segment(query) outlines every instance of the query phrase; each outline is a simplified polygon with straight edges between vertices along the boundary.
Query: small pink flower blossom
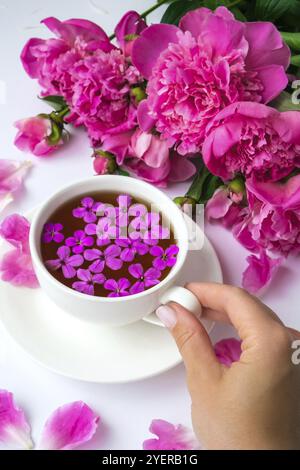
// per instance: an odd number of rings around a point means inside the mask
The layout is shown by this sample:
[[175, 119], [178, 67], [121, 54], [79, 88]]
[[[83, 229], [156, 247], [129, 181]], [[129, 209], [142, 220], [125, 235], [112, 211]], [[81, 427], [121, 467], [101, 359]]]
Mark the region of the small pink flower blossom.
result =
[[97, 246], [103, 247], [102, 246], [110, 245], [109, 244], [111, 243], [111, 239], [107, 232], [107, 227], [102, 224], [97, 223], [99, 224], [89, 224], [85, 226], [85, 231], [87, 235], [92, 235], [90, 236], [96, 235], [97, 237], [97, 242], [96, 240]]
[[156, 258], [153, 261], [153, 267], [161, 271], [162, 271], [168, 267], [173, 267], [176, 263], [177, 255], [179, 251], [179, 249], [177, 245], [172, 245], [165, 250], [163, 248], [159, 246], [155, 246], [150, 249], [150, 254]]
[[111, 291], [108, 295], [108, 297], [121, 297], [128, 296], [129, 294], [128, 290], [130, 286], [130, 281], [126, 278], [122, 278], [117, 281], [114, 279], [110, 279], [105, 282], [104, 287], [106, 290]]
[[24, 412], [15, 404], [13, 394], [5, 390], [0, 390], [0, 441], [9, 446], [19, 449], [32, 449], [33, 445], [31, 438], [31, 431]]
[[100, 204], [96, 202], [90, 197], [86, 197], [82, 199], [81, 203], [81, 207], [75, 208], [72, 213], [73, 213], [73, 216], [77, 218], [82, 218], [87, 224], [94, 223], [97, 219], [96, 215], [99, 205]]
[[240, 102], [227, 107], [214, 118], [207, 128], [207, 136], [203, 146], [203, 158], [210, 171], [224, 180], [230, 180], [237, 174], [241, 173], [247, 178], [252, 176], [261, 181], [277, 181], [289, 175], [295, 167], [300, 167], [300, 113], [296, 111], [280, 112], [273, 108], [258, 103]]
[[234, 338], [228, 338], [220, 341], [216, 343], [214, 347], [215, 353], [220, 363], [228, 367], [230, 367], [233, 362], [239, 361], [242, 352], [241, 347], [241, 341]]
[[85, 232], [82, 230], [77, 230], [72, 237], [68, 237], [65, 241], [66, 246], [71, 247], [73, 252], [73, 253], [78, 254], [82, 253], [86, 249], [85, 248], [93, 246], [94, 242], [94, 241], [93, 237], [89, 236], [87, 236]]
[[63, 225], [59, 223], [48, 223], [46, 224], [45, 224], [42, 236], [42, 239], [43, 243], [50, 243], [53, 241], [56, 243], [60, 243], [64, 241], [64, 236], [61, 232], [63, 229]]
[[64, 142], [62, 137], [56, 144], [51, 143], [49, 138], [52, 131], [51, 121], [47, 118], [38, 116], [16, 121], [15, 126], [18, 130], [18, 132], [14, 143], [20, 150], [30, 152], [36, 156], [42, 157], [47, 156], [59, 148]]
[[194, 450], [199, 449], [199, 444], [196, 439], [192, 431], [184, 426], [180, 424], [176, 426], [164, 420], [156, 419], [152, 421], [149, 429], [151, 433], [157, 436], [156, 438], [148, 439], [144, 441], [143, 446], [143, 450]]
[[77, 272], [77, 278], [81, 281], [77, 281], [72, 284], [72, 288], [79, 292], [89, 295], [93, 296], [95, 292], [94, 289], [95, 285], [99, 284], [103, 284], [105, 281], [105, 277], [102, 273], [92, 274], [90, 270], [86, 269], [79, 269]]
[[143, 266], [139, 263], [137, 264], [133, 264], [129, 266], [128, 271], [131, 276], [138, 280], [138, 281], [134, 283], [130, 289], [130, 294], [135, 294], [139, 293], [143, 291], [147, 288], [154, 286], [160, 282], [161, 273], [158, 269], [150, 268], [144, 272]]
[[70, 279], [76, 276], [76, 268], [82, 265], [84, 261], [83, 257], [79, 254], [75, 255], [71, 255], [71, 249], [67, 246], [62, 246], [58, 248], [57, 253], [58, 258], [54, 260], [49, 260], [45, 263], [47, 268], [51, 270], [55, 270], [62, 269], [63, 274], [66, 279]]
[[239, 101], [250, 101], [266, 103], [272, 100], [286, 87], [288, 80], [285, 71], [289, 64], [290, 54], [289, 49], [282, 40], [279, 32], [272, 23], [262, 22], [241, 22], [236, 20], [231, 12], [226, 7], [219, 7], [213, 12], [207, 8], [199, 8], [188, 13], [180, 20], [179, 27], [167, 24], [155, 24], [144, 30], [133, 45], [132, 58], [134, 64], [140, 72], [148, 81], [147, 89], [148, 99], [140, 103], [139, 118], [140, 127], [144, 131], [149, 131], [154, 127], [168, 143], [170, 147], [175, 145], [180, 155], [199, 152], [205, 137], [206, 126], [219, 111], [232, 103]]
[[42, 433], [39, 449], [44, 450], [72, 450], [89, 441], [94, 435], [98, 426], [100, 418], [94, 413], [90, 407], [81, 401], [77, 401], [60, 407], [51, 414], [44, 426]]
[[149, 251], [149, 247], [139, 239], [135, 240], [133, 240], [129, 238], [119, 238], [121, 239], [116, 239], [115, 243], [123, 249], [120, 255], [121, 260], [125, 262], [129, 262], [133, 261], [137, 253], [138, 254], [144, 256]]
[[110, 245], [103, 251], [96, 249], [89, 249], [85, 250], [84, 254], [84, 258], [88, 261], [93, 261], [93, 263], [89, 266], [89, 270], [94, 273], [98, 273], [103, 271], [105, 265], [111, 269], [115, 271], [120, 270], [124, 262], [119, 258], [121, 254], [121, 248], [116, 245]]
[[24, 161], [20, 162], [14, 160], [0, 159], [0, 210], [4, 209], [13, 199], [13, 195], [18, 192], [22, 185], [25, 175], [26, 177], [27, 172], [31, 165], [31, 161]]

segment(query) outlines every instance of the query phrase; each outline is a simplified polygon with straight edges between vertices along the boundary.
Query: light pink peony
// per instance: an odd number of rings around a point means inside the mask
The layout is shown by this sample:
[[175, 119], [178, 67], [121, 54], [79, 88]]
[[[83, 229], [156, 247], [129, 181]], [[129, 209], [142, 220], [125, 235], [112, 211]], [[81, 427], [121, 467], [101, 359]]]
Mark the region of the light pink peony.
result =
[[187, 158], [181, 158], [174, 152], [169, 150], [168, 144], [157, 135], [147, 133], [137, 129], [132, 137], [128, 151], [128, 155], [123, 165], [137, 176], [151, 183], [161, 186], [166, 186], [168, 181], [172, 182], [179, 181], [183, 181], [188, 179], [196, 173], [196, 166]]
[[89, 21], [81, 19], [72, 19], [62, 22], [55, 18], [51, 17], [43, 20], [42, 23], [49, 28], [50, 31], [55, 34], [56, 38], [45, 39], [33, 38], [26, 43], [21, 54], [21, 60], [25, 70], [31, 78], [37, 79], [43, 91], [43, 95], [61, 95], [68, 101], [72, 98], [73, 88], [72, 67], [81, 59], [89, 55], [95, 50], [101, 49], [107, 52], [113, 48], [105, 32], [97, 25]]
[[51, 121], [47, 118], [37, 116], [20, 120], [15, 123], [15, 126], [18, 130], [14, 143], [20, 150], [30, 152], [35, 155], [41, 157], [47, 156], [53, 152], [64, 143], [63, 138], [60, 138], [58, 142], [54, 143], [51, 143], [50, 138], [52, 130]]
[[300, 113], [296, 111], [280, 112], [262, 104], [246, 102], [241, 102], [230, 105], [218, 114], [207, 127], [207, 136], [203, 146], [203, 158], [210, 171], [224, 180], [229, 180], [239, 173], [248, 178], [252, 175], [258, 180], [265, 181], [277, 181], [290, 174], [295, 167], [300, 167]]
[[98, 145], [106, 136], [111, 134], [129, 131], [136, 126], [136, 103], [131, 99], [130, 92], [132, 86], [136, 85], [141, 81], [141, 77], [136, 69], [126, 61], [125, 57], [119, 49], [114, 49], [109, 52], [105, 52], [101, 50], [95, 51], [93, 55], [86, 57], [77, 63], [73, 68], [72, 75], [74, 80], [73, 93], [71, 101], [71, 108], [74, 115], [78, 116], [76, 120], [77, 125], [85, 125], [93, 144]]
[[142, 102], [139, 118], [142, 129], [146, 131], [154, 126], [170, 146], [176, 145], [178, 152], [183, 155], [200, 151], [205, 135], [205, 128], [221, 109], [235, 102], [243, 100], [266, 103], [273, 99], [286, 87], [288, 80], [285, 71], [289, 63], [290, 53], [288, 48], [283, 42], [280, 34], [272, 23], [262, 22], [244, 23], [237, 21], [226, 7], [220, 7], [214, 12], [206, 8], [200, 8], [186, 14], [180, 21], [179, 28], [173, 25], [161, 24], [153, 25], [144, 30], [133, 45], [132, 58], [134, 64], [148, 81], [147, 91], [148, 97], [146, 102]]

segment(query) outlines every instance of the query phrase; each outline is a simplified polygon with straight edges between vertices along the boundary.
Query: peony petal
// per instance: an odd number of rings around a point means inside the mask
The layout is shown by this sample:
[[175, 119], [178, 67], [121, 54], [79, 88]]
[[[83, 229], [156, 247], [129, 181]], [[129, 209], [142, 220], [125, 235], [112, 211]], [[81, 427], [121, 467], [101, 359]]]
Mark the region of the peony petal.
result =
[[147, 132], [151, 131], [151, 130], [154, 126], [156, 121], [150, 116], [147, 101], [146, 99], [142, 101], [141, 102], [138, 107], [137, 117], [139, 126], [142, 131]]
[[185, 157], [180, 156], [175, 152], [171, 152], [170, 159], [171, 167], [170, 172], [167, 179], [171, 182], [178, 182], [185, 181], [191, 178], [196, 172], [196, 166], [192, 162], [192, 161]]
[[30, 427], [26, 419], [24, 412], [15, 405], [13, 394], [5, 390], [0, 390], [0, 441], [11, 447], [22, 449], [31, 449], [33, 446], [30, 433]]
[[8, 282], [17, 287], [22, 287], [35, 288], [39, 287], [39, 284], [32, 266], [32, 261], [29, 253], [23, 253], [17, 248], [16, 248], [4, 254], [3, 258], [0, 261], [0, 267], [1, 279], [6, 282]]
[[234, 338], [227, 338], [229, 339], [224, 339], [216, 343], [214, 347], [215, 353], [220, 363], [228, 367], [234, 362], [239, 361], [241, 354], [241, 341]]
[[262, 99], [264, 103], [268, 103], [274, 99], [285, 89], [288, 84], [288, 78], [286, 74], [283, 66], [279, 65], [269, 65], [256, 70], [258, 77], [263, 85], [264, 89], [262, 93]]
[[132, 62], [147, 80], [151, 76], [152, 70], [155, 65], [158, 58], [163, 51], [167, 48], [170, 43], [178, 43], [177, 33], [181, 30], [179, 28], [173, 25], [161, 24], [154, 24], [143, 31], [138, 39], [134, 43], [132, 51]]
[[227, 213], [233, 203], [231, 199], [228, 196], [228, 190], [222, 187], [217, 189], [212, 197], [208, 202], [205, 209], [205, 214], [208, 220], [221, 219], [226, 216]]
[[88, 42], [94, 40], [106, 42], [110, 41], [109, 40], [105, 32], [99, 26], [92, 22], [84, 19], [71, 19], [62, 22], [57, 19], [53, 17], [49, 17], [41, 21], [46, 25], [51, 32], [65, 41], [72, 47], [77, 38], [80, 38]]
[[252, 255], [247, 258], [248, 265], [247, 269], [243, 272], [243, 279], [242, 283], [244, 288], [248, 290], [251, 293], [257, 293], [264, 287], [268, 285], [277, 271], [283, 260], [283, 257], [275, 259], [270, 258], [264, 251], [258, 256]]
[[192, 431], [184, 426], [180, 424], [176, 426], [164, 420], [156, 419], [152, 421], [149, 429], [151, 433], [155, 434], [158, 438], [145, 440], [143, 444], [143, 450], [194, 450], [199, 449], [199, 444], [196, 439]]
[[125, 46], [128, 41], [127, 37], [132, 35], [136, 36], [140, 34], [147, 26], [145, 22], [137, 12], [131, 10], [126, 13], [121, 19], [117, 25], [115, 29], [115, 35], [118, 42], [124, 52]]
[[70, 450], [74, 449], [90, 440], [96, 432], [100, 418], [82, 401], [79, 401], [64, 405], [55, 410], [45, 423], [40, 443], [39, 448], [43, 450]]
[[28, 170], [32, 164], [30, 161], [25, 161], [21, 162], [12, 160], [0, 159], [0, 202], [3, 209], [12, 199], [12, 194], [18, 191], [21, 187], [25, 176]]
[[278, 207], [285, 210], [289, 210], [298, 209], [300, 204], [300, 175], [297, 175], [290, 178], [285, 182], [260, 182], [252, 178], [247, 181], [246, 185], [248, 192], [252, 193], [260, 200], [266, 203], [270, 204], [274, 207]]
[[249, 44], [249, 51], [246, 60], [246, 64], [252, 68], [256, 68], [267, 65], [275, 64], [280, 65], [287, 69], [290, 59], [290, 50], [284, 42], [280, 34], [275, 25], [270, 22], [245, 22], [245, 36]]
[[25, 253], [29, 253], [29, 238], [30, 224], [26, 218], [18, 214], [12, 214], [4, 219], [0, 226], [0, 236], [12, 245], [18, 248]]

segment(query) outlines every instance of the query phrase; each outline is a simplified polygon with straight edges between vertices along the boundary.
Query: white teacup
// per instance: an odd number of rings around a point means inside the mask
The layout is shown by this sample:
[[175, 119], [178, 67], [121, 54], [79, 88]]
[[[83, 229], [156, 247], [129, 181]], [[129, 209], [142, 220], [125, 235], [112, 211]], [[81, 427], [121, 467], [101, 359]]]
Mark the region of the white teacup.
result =
[[[32, 221], [30, 233], [30, 247], [34, 268], [41, 287], [49, 297], [53, 301], [64, 310], [85, 321], [112, 326], [119, 326], [129, 324], [142, 319], [154, 311], [160, 305], [172, 301], [178, 302], [191, 311], [199, 318], [201, 314], [201, 306], [195, 296], [188, 290], [175, 284], [186, 259], [189, 244], [187, 226], [181, 211], [177, 207], [165, 194], [156, 188], [142, 181], [128, 177], [112, 175], [107, 175], [99, 177], [93, 177], [73, 184], [57, 192], [39, 208]], [[44, 225], [53, 212], [64, 202], [80, 195], [91, 193], [96, 191], [111, 192], [128, 194], [158, 207], [161, 213], [171, 224], [179, 249], [176, 263], [166, 278], [153, 287], [140, 293], [123, 297], [94, 297], [75, 291], [56, 280], [46, 268], [41, 257], [41, 235]]]

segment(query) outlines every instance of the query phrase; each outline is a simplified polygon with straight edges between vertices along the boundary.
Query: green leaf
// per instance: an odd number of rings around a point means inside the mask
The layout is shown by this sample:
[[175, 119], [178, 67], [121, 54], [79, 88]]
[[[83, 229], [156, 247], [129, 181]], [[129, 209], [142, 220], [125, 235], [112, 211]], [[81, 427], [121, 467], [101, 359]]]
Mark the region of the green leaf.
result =
[[58, 112], [67, 107], [67, 105], [63, 97], [54, 95], [50, 95], [45, 97], [40, 97], [40, 99], [50, 105], [54, 110], [58, 111]]
[[296, 51], [300, 51], [300, 33], [285, 32], [281, 32], [281, 35], [283, 39], [290, 48]]
[[255, 11], [254, 9], [254, 14], [257, 20], [268, 21], [274, 22], [283, 15], [290, 9], [294, 2], [294, 0], [256, 0]]
[[181, 18], [189, 11], [193, 10], [202, 6], [202, 0], [176, 0], [169, 5], [162, 18], [161, 23], [173, 24], [178, 25]]
[[122, 175], [120, 176], [125, 176], [129, 177], [131, 175], [128, 172], [119, 167], [118, 167], [116, 171], [115, 170], [115, 174]]
[[212, 10], [215, 10], [217, 7], [219, 2], [216, 0], [204, 0], [203, 2], [203, 6]]
[[292, 65], [296, 65], [294, 66], [300, 67], [300, 55], [295, 55], [291, 57], [291, 61], [290, 61]]
[[211, 174], [206, 178], [205, 182], [199, 203], [204, 204], [206, 204], [212, 197], [216, 190], [217, 189], [224, 184], [220, 178]]
[[[300, 104], [293, 103], [293, 95], [287, 92], [283, 91], [277, 98], [270, 103], [271, 106], [275, 108], [279, 111], [282, 112], [286, 111], [295, 110], [300, 111]], [[295, 92], [294, 101], [298, 100], [300, 103], [300, 95], [299, 91], [295, 90]]]

